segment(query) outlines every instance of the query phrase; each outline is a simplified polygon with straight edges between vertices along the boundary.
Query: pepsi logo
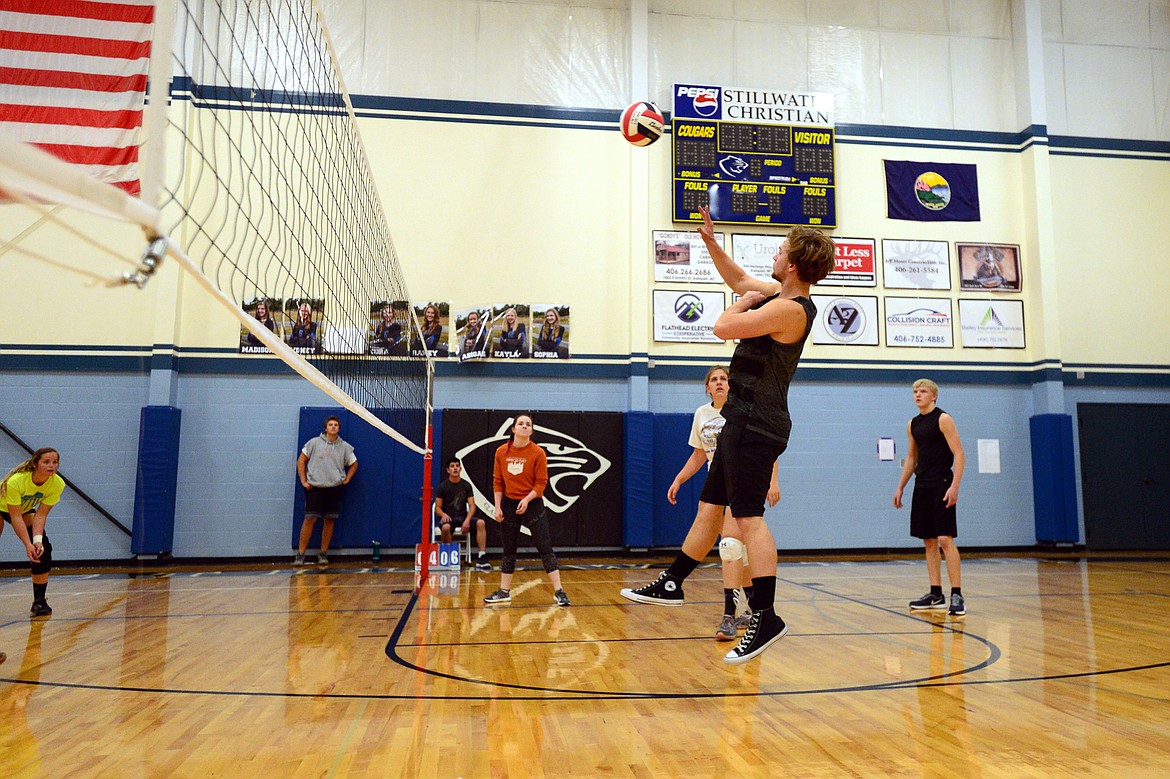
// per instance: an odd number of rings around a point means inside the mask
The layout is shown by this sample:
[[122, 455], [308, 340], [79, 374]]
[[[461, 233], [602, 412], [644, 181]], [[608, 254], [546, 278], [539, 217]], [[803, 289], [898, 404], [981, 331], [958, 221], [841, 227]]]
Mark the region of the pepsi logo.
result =
[[693, 99], [693, 106], [696, 114], [700, 116], [707, 117], [712, 116], [718, 111], [719, 105], [717, 96], [708, 91], [704, 91], [696, 95]]

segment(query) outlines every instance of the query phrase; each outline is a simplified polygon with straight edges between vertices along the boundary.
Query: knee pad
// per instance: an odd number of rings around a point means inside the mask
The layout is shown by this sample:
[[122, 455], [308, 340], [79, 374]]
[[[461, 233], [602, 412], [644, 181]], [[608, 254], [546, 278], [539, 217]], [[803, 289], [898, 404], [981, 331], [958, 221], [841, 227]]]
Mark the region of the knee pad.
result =
[[510, 555], [504, 554], [501, 559], [501, 568], [500, 566], [501, 573], [508, 574], [514, 573], [515, 569], [515, 564], [516, 558], [515, 554]]
[[542, 556], [542, 562], [545, 572], [548, 573], [558, 570], [558, 562], [555, 553], [551, 552]]
[[52, 569], [52, 544], [44, 538], [42, 555], [40, 561], [34, 563], [30, 561], [30, 572], [34, 575], [48, 574]]
[[741, 559], [747, 565], [747, 550], [743, 542], [738, 539], [728, 537], [724, 537], [720, 542], [719, 547], [719, 551], [721, 559], [726, 562], [733, 562]]

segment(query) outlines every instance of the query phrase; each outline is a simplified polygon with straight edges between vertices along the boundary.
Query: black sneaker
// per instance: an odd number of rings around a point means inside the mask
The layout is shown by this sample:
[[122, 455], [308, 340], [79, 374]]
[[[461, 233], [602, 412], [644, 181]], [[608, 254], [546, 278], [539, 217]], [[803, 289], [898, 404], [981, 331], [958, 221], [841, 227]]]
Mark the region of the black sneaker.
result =
[[572, 606], [571, 605], [569, 598], [563, 589], [557, 589], [554, 594], [555, 602], [557, 606], [566, 607]]
[[484, 602], [488, 604], [506, 603], [511, 601], [510, 590], [499, 589], [484, 598]]
[[940, 594], [929, 593], [919, 598], [910, 602], [908, 607], [912, 610], [941, 610], [947, 608], [946, 600], [944, 596]]
[[52, 614], [52, 609], [44, 598], [33, 600], [29, 616], [34, 617], [48, 616]]
[[950, 606], [948, 611], [948, 615], [953, 616], [964, 616], [966, 613], [964, 598], [962, 594], [954, 593], [951, 595]]
[[624, 597], [635, 602], [673, 606], [679, 606], [685, 603], [682, 583], [670, 576], [667, 572], [663, 572], [654, 582], [636, 589], [622, 589], [619, 593]]
[[485, 555], [480, 555], [477, 560], [474, 569], [479, 572], [491, 572], [492, 568]]
[[788, 628], [782, 619], [776, 615], [760, 611], [752, 614], [751, 621], [739, 644], [724, 656], [724, 661], [729, 664], [738, 664], [746, 662], [756, 657], [771, 645], [786, 635]]

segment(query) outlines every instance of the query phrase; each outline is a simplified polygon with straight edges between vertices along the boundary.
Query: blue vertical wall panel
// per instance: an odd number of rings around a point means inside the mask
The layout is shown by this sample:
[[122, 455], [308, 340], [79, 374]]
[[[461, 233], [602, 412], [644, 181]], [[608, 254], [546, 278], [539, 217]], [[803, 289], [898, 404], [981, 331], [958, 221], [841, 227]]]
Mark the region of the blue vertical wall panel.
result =
[[164, 554], [173, 551], [181, 419], [181, 409], [169, 406], [145, 406], [141, 411], [131, 550], [133, 554]]
[[694, 518], [699, 495], [706, 475], [706, 468], [702, 468], [683, 485], [678, 492], [676, 505], [670, 504], [666, 496], [671, 483], [692, 452], [689, 442], [690, 431], [693, 421], [693, 414], [654, 414], [653, 437], [653, 475], [652, 484], [654, 512], [653, 546], [674, 547], [681, 546]]
[[[302, 407], [300, 411], [298, 452], [308, 440], [320, 434], [328, 415], [337, 415], [341, 421], [341, 437], [354, 446], [359, 465], [357, 473], [346, 489], [331, 545], [332, 548], [370, 548], [375, 540], [387, 547], [410, 547], [420, 538], [422, 467], [422, 456], [406, 448], [352, 413], [340, 408], [318, 407]], [[294, 492], [291, 544], [296, 547], [304, 514], [304, 492], [298, 481]], [[317, 522], [308, 549], [319, 549], [321, 522]]]
[[648, 547], [654, 544], [654, 501], [652, 496], [654, 461], [654, 415], [646, 412], [626, 412], [624, 423], [624, 453], [625, 471], [623, 475], [623, 522], [622, 539], [625, 547]]
[[1076, 491], [1076, 479], [1073, 448], [1072, 417], [1067, 414], [1041, 414], [1030, 417], [1033, 487], [1036, 541], [1043, 543], [1077, 543], [1079, 539], [1079, 526]]

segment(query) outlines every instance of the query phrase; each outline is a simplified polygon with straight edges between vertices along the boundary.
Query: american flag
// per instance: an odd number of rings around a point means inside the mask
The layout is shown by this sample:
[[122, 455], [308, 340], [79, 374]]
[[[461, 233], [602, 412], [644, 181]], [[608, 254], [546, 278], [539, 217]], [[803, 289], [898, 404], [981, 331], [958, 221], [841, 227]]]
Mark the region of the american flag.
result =
[[0, 0], [0, 131], [18, 140], [33, 144], [132, 194], [139, 195], [138, 148], [151, 48], [155, 8], [153, 0], [120, 0], [112, 3], [89, 0]]

